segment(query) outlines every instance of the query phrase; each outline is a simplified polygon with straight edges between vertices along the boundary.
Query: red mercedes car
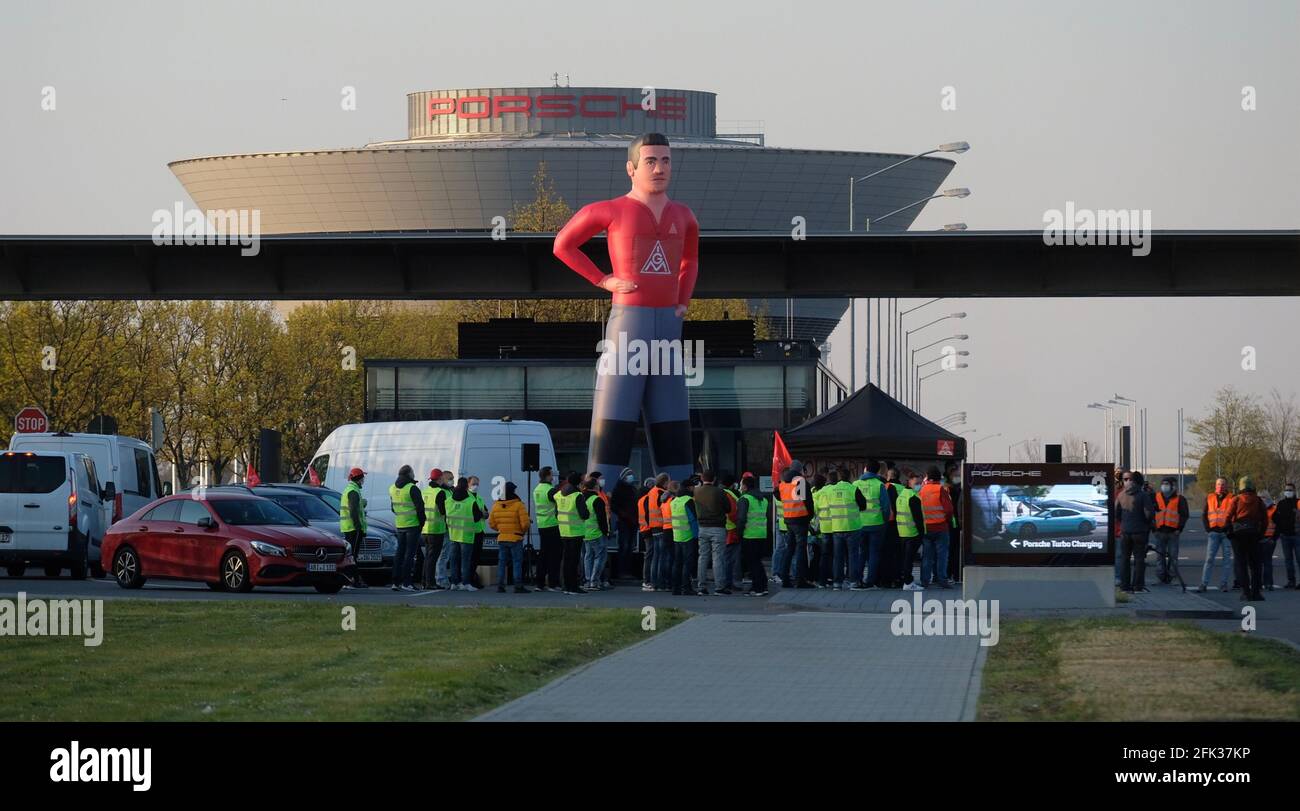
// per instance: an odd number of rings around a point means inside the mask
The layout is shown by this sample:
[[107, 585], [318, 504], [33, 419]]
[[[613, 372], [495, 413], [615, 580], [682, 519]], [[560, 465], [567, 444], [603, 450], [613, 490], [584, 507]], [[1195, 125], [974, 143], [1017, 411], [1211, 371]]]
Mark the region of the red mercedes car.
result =
[[157, 500], [109, 528], [102, 542], [101, 562], [123, 588], [140, 588], [148, 578], [203, 581], [216, 590], [247, 592], [255, 586], [314, 586], [319, 593], [338, 593], [356, 567], [342, 539], [313, 527], [273, 501], [244, 491], [208, 489], [200, 496], [180, 494]]

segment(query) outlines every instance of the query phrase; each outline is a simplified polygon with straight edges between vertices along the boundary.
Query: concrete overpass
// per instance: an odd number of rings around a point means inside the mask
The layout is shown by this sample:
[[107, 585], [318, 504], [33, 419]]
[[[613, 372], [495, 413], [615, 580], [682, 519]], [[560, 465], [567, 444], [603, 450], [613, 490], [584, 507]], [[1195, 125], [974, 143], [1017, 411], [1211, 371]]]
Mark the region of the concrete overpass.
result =
[[[1155, 231], [1149, 236], [1150, 255], [1135, 256], [1130, 246], [1053, 246], [1036, 231], [858, 233], [818, 234], [797, 241], [788, 233], [705, 233], [701, 238], [700, 297], [959, 297], [1300, 295], [1300, 231]], [[552, 234], [512, 234], [500, 241], [483, 232], [376, 232], [262, 237], [256, 256], [243, 256], [238, 245], [156, 246], [149, 236], [0, 236], [0, 300], [92, 299], [486, 299], [602, 297], [608, 294], [587, 284], [551, 256]], [[598, 265], [608, 268], [603, 238], [587, 246]]]

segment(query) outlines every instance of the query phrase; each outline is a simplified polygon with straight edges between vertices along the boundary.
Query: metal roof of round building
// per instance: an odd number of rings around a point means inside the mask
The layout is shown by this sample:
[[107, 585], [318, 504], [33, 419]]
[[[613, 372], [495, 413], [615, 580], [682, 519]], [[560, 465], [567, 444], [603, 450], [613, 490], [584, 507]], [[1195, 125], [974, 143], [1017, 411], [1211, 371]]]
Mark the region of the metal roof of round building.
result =
[[[641, 133], [662, 132], [673, 147], [673, 177], [669, 195], [692, 208], [704, 231], [789, 231], [794, 217], [803, 217], [809, 232], [843, 231], [848, 225], [848, 178], [863, 176], [908, 156], [888, 153], [774, 148], [717, 134], [714, 93], [660, 88], [531, 87], [436, 90], [408, 94], [408, 138], [363, 147], [202, 157], [173, 161], [168, 165], [201, 209], [259, 209], [263, 234], [404, 230], [482, 230], [534, 198], [533, 177], [542, 161], [556, 193], [574, 210], [590, 202], [625, 194], [630, 186], [625, 170], [627, 145]], [[934, 194], [954, 165], [949, 159], [926, 157], [857, 185], [854, 202], [858, 220], [880, 215]], [[905, 231], [920, 210], [919, 206], [874, 226], [873, 230]]]

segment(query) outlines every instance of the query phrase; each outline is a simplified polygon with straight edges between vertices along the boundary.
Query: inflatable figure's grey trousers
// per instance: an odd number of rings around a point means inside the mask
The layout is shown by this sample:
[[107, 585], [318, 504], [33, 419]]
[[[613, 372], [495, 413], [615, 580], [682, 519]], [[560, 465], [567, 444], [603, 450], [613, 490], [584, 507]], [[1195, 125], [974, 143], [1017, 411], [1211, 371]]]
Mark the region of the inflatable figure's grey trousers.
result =
[[[592, 415], [587, 472], [601, 471], [609, 489], [629, 463], [636, 429], [642, 417], [650, 449], [653, 470], [644, 472], [651, 475], [666, 472], [678, 482], [693, 474], [692, 451], [684, 359], [681, 340], [682, 319], [675, 315], [675, 307], [646, 307], [613, 304], [607, 326], [602, 357], [598, 363]], [[634, 360], [638, 352], [646, 365], [639, 370]]]

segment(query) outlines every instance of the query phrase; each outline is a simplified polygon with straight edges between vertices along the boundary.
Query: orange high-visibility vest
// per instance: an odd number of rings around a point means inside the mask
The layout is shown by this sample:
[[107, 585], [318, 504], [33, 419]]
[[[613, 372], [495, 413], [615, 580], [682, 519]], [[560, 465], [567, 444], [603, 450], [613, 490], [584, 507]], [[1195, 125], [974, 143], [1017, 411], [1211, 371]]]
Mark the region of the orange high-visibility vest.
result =
[[1267, 516], [1268, 522], [1265, 537], [1273, 537], [1276, 532], [1276, 528], [1274, 520], [1274, 515], [1277, 508], [1276, 504], [1267, 509]]
[[919, 497], [923, 508], [924, 520], [927, 526], [934, 525], [946, 525], [945, 511], [942, 502], [943, 485], [936, 483], [927, 483], [920, 488]]
[[671, 498], [665, 498], [660, 505], [660, 513], [661, 527], [664, 531], [668, 531], [672, 527]]
[[659, 499], [664, 491], [654, 486], [647, 494], [641, 497], [638, 502], [638, 520], [641, 533], [663, 530], [664, 522]]
[[[779, 483], [778, 487], [783, 509], [783, 515], [787, 519], [808, 517], [809, 514], [805, 500], [797, 497], [798, 484], [794, 481]], [[804, 487], [808, 486], [805, 481]]]
[[1174, 495], [1166, 504], [1163, 493], [1157, 492], [1154, 497], [1158, 508], [1155, 517], [1155, 529], [1167, 528], [1177, 530], [1179, 522], [1179, 506], [1181, 502], [1181, 495]]
[[1228, 510], [1234, 497], [1230, 494], [1219, 497], [1217, 493], [1209, 493], [1206, 498], [1205, 512], [1207, 521], [1211, 531], [1220, 531], [1224, 529]]

